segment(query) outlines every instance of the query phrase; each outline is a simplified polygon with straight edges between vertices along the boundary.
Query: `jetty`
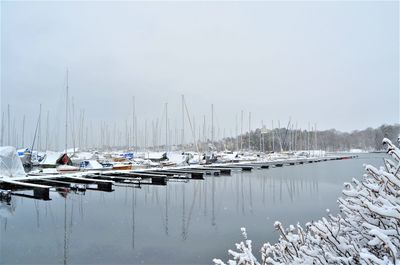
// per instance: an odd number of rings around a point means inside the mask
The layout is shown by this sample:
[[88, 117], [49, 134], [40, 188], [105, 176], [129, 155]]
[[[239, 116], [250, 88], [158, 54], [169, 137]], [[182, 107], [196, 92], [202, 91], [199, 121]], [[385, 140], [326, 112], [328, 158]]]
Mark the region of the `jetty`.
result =
[[217, 163], [202, 165], [195, 165], [168, 167], [156, 167], [143, 169], [127, 170], [92, 170], [54, 174], [28, 174], [24, 177], [6, 177], [0, 178], [0, 191], [6, 191], [13, 196], [18, 196], [41, 200], [51, 200], [50, 192], [81, 191], [90, 191], [113, 192], [113, 186], [128, 186], [139, 187], [142, 185], [155, 185], [164, 186], [171, 182], [173, 183], [182, 180], [203, 180], [207, 177], [229, 176], [237, 172], [245, 172], [272, 168], [277, 167], [301, 165], [311, 163], [316, 163], [329, 161], [355, 158], [357, 156], [331, 156], [327, 157], [279, 159], [271, 161], [262, 161], [240, 162]]

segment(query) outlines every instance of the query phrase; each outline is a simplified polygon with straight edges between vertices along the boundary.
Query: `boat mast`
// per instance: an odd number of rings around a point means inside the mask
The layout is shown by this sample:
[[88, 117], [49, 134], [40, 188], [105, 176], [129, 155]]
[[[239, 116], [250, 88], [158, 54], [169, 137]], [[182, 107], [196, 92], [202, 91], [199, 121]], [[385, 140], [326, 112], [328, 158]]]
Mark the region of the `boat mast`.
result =
[[41, 151], [42, 149], [42, 143], [41, 126], [42, 128], [41, 123], [41, 116], [42, 106], [40, 103], [39, 110], [39, 120], [38, 135], [38, 151]]
[[72, 124], [72, 137], [73, 149], [73, 153], [75, 153], [76, 141], [75, 118], [75, 110], [74, 97], [72, 96], [71, 102], [72, 112], [71, 116]]
[[66, 75], [66, 109], [65, 126], [65, 152], [67, 153], [68, 134], [68, 88], [69, 90], [68, 83], [68, 70], [67, 68]]
[[262, 135], [263, 125], [263, 121], [261, 121], [260, 137], [259, 141], [260, 146], [259, 149], [261, 153], [262, 151]]
[[[46, 127], [46, 132], [45, 147], [45, 151], [49, 150], [48, 149], [49, 143], [48, 144], [49, 130], [49, 111], [47, 111]], [[25, 120], [25, 115], [24, 118]]]
[[144, 147], [146, 152], [147, 150], [147, 118], [145, 121], [145, 126], [144, 131], [145, 129], [144, 138]]
[[236, 143], [236, 151], [239, 151], [239, 142], [238, 127], [238, 115], [236, 112], [235, 119], [235, 127]]
[[136, 136], [135, 131], [136, 127], [135, 120], [135, 98], [133, 95], [132, 100], [132, 128], [133, 126], [132, 133], [132, 147], [135, 147], [132, 149], [135, 149], [136, 143], [135, 138]]
[[129, 140], [128, 125], [128, 121], [126, 118], [125, 123], [125, 128], [126, 144], [126, 150], [129, 151]]
[[166, 151], [168, 151], [168, 103], [165, 103], [165, 112], [166, 116], [165, 123], [166, 128], [165, 129], [165, 140], [166, 138], [165, 143]]
[[135, 133], [135, 146], [138, 146], [138, 121], [136, 113], [136, 105], [135, 107], [135, 115], [134, 119], [135, 123], [135, 130], [134, 135]]
[[24, 141], [25, 127], [25, 114], [23, 117], [22, 132], [22, 148], [26, 147], [24, 145]]
[[272, 121], [272, 132], [271, 130], [272, 134], [272, 151], [275, 152], [275, 136], [274, 138], [275, 133], [273, 119]]
[[307, 139], [307, 147], [309, 155], [310, 155], [310, 123], [308, 123]]
[[250, 152], [251, 149], [251, 112], [249, 112], [249, 135], [248, 148]]
[[184, 95], [181, 96], [182, 100], [182, 128], [181, 135], [182, 133], [181, 138], [181, 147], [183, 151], [184, 149], [184, 125], [185, 127], [184, 119], [185, 121], [184, 116]]
[[203, 143], [207, 142], [206, 141], [206, 119], [204, 114], [203, 116]]
[[316, 122], [314, 127], [315, 133], [315, 150], [317, 150], [317, 124]]
[[10, 126], [11, 128], [10, 123], [10, 106], [8, 103], [7, 113], [8, 119], [8, 123], [7, 130], [8, 128], [7, 139], [7, 145], [11, 145], [10, 136]]
[[1, 123], [0, 142], [0, 146], [3, 146], [4, 136], [4, 118], [5, 120], [4, 115], [4, 110], [2, 113]]
[[[191, 130], [193, 139], [195, 144], [196, 150], [198, 154], [199, 164], [201, 164], [201, 156], [200, 151], [197, 140], [196, 139], [194, 128], [193, 128], [189, 113], [186, 103], [184, 104], [188, 120]], [[204, 119], [204, 125], [205, 123], [205, 117]]]
[[211, 143], [213, 146], [214, 142], [214, 108], [212, 103], [211, 105]]
[[240, 149], [242, 152], [243, 148], [243, 110], [241, 110], [241, 125], [240, 140]]

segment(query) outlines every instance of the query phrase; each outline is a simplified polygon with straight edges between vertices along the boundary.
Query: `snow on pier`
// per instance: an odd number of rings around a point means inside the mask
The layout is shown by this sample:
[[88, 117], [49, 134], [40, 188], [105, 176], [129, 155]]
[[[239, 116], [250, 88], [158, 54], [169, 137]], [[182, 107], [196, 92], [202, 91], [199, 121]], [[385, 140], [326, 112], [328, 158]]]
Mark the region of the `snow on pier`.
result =
[[[165, 186], [170, 182], [174, 182], [180, 180], [202, 180], [206, 176], [210, 176], [214, 177], [222, 175], [231, 175], [233, 171], [249, 171], [277, 167], [297, 165], [327, 161], [353, 158], [356, 156], [332, 156], [328, 157], [279, 159], [269, 161], [248, 161], [238, 162], [218, 163], [203, 165], [196, 165], [168, 167], [156, 167], [132, 170], [90, 170], [84, 171], [52, 174], [44, 173], [28, 174], [27, 176], [9, 177], [0, 178], [0, 190], [6, 190], [11, 191], [11, 195], [43, 200], [51, 200], [50, 191], [90, 190], [108, 192], [113, 192], [113, 186], [130, 186], [139, 187], [142, 185], [160, 185]], [[34, 192], [30, 195], [26, 192]]]

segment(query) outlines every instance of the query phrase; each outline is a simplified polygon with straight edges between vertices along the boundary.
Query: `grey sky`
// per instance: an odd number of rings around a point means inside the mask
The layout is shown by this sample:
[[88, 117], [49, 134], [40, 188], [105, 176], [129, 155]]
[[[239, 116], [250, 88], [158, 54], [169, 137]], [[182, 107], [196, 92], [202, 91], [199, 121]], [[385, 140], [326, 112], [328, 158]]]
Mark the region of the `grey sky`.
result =
[[136, 95], [139, 121], [161, 118], [164, 102], [168, 102], [172, 128], [176, 121], [180, 122], [180, 95], [185, 94], [189, 110], [198, 123], [203, 114], [210, 115], [210, 104], [214, 103], [218, 127], [226, 129], [226, 134], [235, 129], [235, 114], [252, 111], [252, 128], [258, 127], [262, 120], [270, 126], [272, 120], [279, 120], [285, 125], [289, 117], [304, 129], [308, 122], [317, 123], [318, 129], [335, 128], [348, 131], [382, 124], [399, 122], [399, 2], [391, 2], [313, 2], [116, 2], [3, 2], [1, 4], [1, 110], [6, 111], [6, 104], [10, 104], [18, 127], [24, 113], [32, 126], [38, 114], [39, 103], [43, 104], [43, 111], [51, 110], [51, 119], [60, 114], [59, 124], [63, 124], [65, 68], [70, 70], [70, 90], [78, 110], [84, 107], [87, 117], [94, 122], [115, 120], [119, 123], [131, 118], [131, 96]]

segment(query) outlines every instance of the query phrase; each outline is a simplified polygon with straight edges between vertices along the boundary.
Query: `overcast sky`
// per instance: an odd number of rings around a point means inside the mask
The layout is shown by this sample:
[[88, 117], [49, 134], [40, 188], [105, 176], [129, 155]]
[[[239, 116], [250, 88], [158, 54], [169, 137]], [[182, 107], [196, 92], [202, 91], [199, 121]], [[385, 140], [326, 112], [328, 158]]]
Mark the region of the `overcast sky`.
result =
[[136, 96], [138, 121], [161, 119], [163, 104], [168, 102], [171, 127], [180, 122], [180, 94], [185, 95], [189, 111], [199, 124], [202, 115], [210, 116], [210, 104], [213, 103], [218, 126], [226, 129], [226, 134], [235, 129], [235, 115], [244, 109], [247, 123], [247, 113], [252, 111], [252, 128], [258, 127], [263, 119], [270, 127], [271, 119], [286, 124], [289, 118], [305, 129], [308, 123], [317, 123], [318, 129], [334, 128], [346, 131], [399, 122], [399, 3], [372, 1], [361, 2], [323, 1], [299, 2], [95, 2], [7, 2], [1, 1], [1, 110], [6, 112], [7, 104], [11, 105], [11, 112], [19, 127], [24, 113], [32, 127], [38, 115], [40, 102], [45, 113], [50, 110], [50, 119], [57, 117], [62, 125], [64, 115], [65, 71], [69, 69], [70, 93], [78, 110], [85, 108], [86, 118], [94, 122], [131, 119], [132, 96]]

